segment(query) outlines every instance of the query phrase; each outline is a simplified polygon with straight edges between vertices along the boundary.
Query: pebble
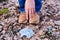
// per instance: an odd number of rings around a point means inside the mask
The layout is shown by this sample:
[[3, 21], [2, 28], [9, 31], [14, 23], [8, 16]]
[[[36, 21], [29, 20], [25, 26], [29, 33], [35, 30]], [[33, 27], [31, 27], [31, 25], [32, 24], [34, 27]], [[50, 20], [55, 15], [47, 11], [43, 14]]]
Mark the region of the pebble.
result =
[[60, 25], [60, 20], [58, 21], [54, 21], [55, 24]]
[[1, 26], [0, 26], [0, 30], [1, 32], [3, 27]]
[[47, 38], [43, 39], [46, 40], [50, 40]]

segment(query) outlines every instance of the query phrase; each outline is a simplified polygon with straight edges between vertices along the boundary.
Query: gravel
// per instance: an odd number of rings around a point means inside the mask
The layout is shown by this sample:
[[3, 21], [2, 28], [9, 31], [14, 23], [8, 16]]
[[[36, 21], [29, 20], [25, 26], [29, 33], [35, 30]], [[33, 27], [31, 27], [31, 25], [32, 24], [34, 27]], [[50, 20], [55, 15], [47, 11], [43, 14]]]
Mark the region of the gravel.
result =
[[[17, 3], [17, 0], [8, 0], [10, 1], [6, 2], [6, 5], [3, 5], [3, 3], [0, 3], [0, 10], [4, 8], [8, 8], [10, 12], [2, 15], [1, 13], [0, 16], [0, 40], [60, 40], [60, 7], [59, 3], [60, 5], [60, 0], [43, 0], [43, 4], [41, 10], [40, 14], [41, 13], [42, 14], [40, 20], [41, 18], [39, 25], [33, 25], [29, 24], [31, 25], [27, 24], [28, 25], [24, 24], [19, 24], [18, 19], [20, 13], [16, 11], [19, 11], [15, 9], [17, 9], [15, 3]], [[31, 29], [35, 32], [34, 36], [32, 36], [32, 37], [28, 39], [29, 38], [23, 37], [21, 39], [19, 32], [21, 29], [26, 28], [27, 27]], [[51, 33], [51, 34], [50, 35], [50, 33]], [[44, 38], [41, 38], [42, 37]]]

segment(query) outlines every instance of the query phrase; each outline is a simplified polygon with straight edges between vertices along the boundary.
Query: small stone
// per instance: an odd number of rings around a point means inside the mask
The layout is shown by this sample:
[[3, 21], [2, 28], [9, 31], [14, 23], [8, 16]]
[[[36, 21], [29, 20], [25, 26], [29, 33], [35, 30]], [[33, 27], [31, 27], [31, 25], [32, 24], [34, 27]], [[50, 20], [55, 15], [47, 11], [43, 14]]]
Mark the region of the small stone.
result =
[[50, 26], [54, 26], [54, 22], [50, 21], [49, 21], [45, 23], [49, 26], [50, 24]]
[[18, 7], [20, 5], [17, 3], [15, 3], [16, 7]]
[[2, 33], [5, 34], [6, 32], [7, 31], [3, 30]]
[[2, 22], [0, 24], [4, 26], [5, 25], [6, 25], [4, 21], [0, 21]]
[[39, 33], [39, 35], [43, 35], [44, 34], [43, 30], [40, 30]]
[[16, 8], [13, 6], [11, 7], [8, 8], [8, 9], [11, 13], [15, 13], [16, 12]]
[[2, 31], [2, 26], [0, 26], [0, 31]]
[[59, 40], [60, 40], [60, 38], [56, 39]]
[[50, 40], [47, 38], [43, 39], [46, 40]]
[[33, 36], [30, 40], [36, 40]]
[[42, 40], [38, 37], [35, 37], [36, 40]]
[[16, 20], [16, 19], [11, 17], [11, 18], [8, 19], [9, 22], [13, 22], [13, 24]]
[[55, 24], [60, 25], [60, 20], [58, 21], [54, 21]]
[[16, 35], [15, 37], [14, 35], [14, 40], [18, 40]]

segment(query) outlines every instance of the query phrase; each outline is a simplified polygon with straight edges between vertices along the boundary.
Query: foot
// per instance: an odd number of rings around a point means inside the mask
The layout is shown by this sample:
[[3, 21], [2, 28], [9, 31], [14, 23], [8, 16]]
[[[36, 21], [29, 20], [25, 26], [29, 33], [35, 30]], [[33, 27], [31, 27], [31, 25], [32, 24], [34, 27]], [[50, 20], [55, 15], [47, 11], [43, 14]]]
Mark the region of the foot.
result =
[[32, 17], [29, 17], [30, 21], [29, 19], [29, 23], [34, 23], [35, 24], [39, 23], [39, 16], [36, 12]]
[[19, 23], [26, 23], [27, 22], [26, 15], [25, 13], [21, 13], [19, 17]]

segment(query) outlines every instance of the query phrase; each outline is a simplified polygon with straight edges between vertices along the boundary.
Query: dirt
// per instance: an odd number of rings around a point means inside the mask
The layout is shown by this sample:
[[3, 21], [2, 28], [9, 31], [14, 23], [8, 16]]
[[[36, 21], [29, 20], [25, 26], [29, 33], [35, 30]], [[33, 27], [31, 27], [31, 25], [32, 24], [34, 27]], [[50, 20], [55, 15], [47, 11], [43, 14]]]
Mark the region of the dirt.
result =
[[[16, 7], [15, 3], [17, 3], [17, 1], [12, 0], [14, 1], [10, 0], [9, 1], [4, 4], [6, 5], [2, 5], [5, 3], [0, 3], [0, 10], [4, 8], [8, 8], [10, 12], [7, 13], [2, 15], [1, 13], [0, 16], [0, 40], [60, 40], [60, 0], [43, 0], [43, 3], [40, 14], [41, 14], [40, 17], [40, 23], [37, 25], [25, 24], [21, 24], [18, 22], [18, 18], [20, 14], [18, 9]], [[33, 29], [35, 33], [34, 36], [33, 36], [29, 39], [25, 37], [22, 37], [21, 39], [19, 32], [21, 29], [25, 28], [28, 27], [32, 29], [32, 31]]]

